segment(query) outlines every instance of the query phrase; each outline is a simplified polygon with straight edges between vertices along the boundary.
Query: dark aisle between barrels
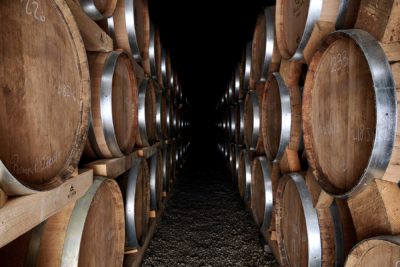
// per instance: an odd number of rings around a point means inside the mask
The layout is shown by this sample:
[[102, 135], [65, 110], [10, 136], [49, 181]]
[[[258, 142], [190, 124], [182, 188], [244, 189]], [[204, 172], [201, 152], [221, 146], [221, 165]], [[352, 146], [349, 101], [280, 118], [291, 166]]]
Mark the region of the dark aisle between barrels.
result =
[[251, 218], [251, 213], [245, 209], [238, 192], [234, 189], [226, 168], [226, 164], [218, 153], [217, 147], [205, 147], [200, 143], [191, 146], [186, 163], [178, 177], [169, 200], [163, 217], [144, 257], [143, 266], [278, 266], [275, 261], [273, 255], [265, 252], [259, 236], [259, 230]]

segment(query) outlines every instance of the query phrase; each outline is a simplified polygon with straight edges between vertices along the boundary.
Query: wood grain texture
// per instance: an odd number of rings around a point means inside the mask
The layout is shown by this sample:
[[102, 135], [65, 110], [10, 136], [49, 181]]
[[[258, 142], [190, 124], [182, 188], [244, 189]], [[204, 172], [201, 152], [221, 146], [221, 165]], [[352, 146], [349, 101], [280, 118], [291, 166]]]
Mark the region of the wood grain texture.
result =
[[[288, 59], [292, 57], [297, 49], [304, 34], [306, 27], [306, 23], [311, 11], [314, 7], [310, 6], [310, 1], [300, 1], [278, 0], [276, 6], [276, 22], [278, 46], [282, 57]], [[321, 2], [321, 11], [318, 18], [315, 22], [315, 24], [310, 26], [311, 36], [307, 41], [304, 51], [304, 56], [303, 61], [309, 63], [312, 56], [320, 45], [322, 39], [339, 26], [336, 22], [339, 14], [340, 0], [326, 0]], [[338, 28], [353, 28], [355, 15], [358, 10], [360, 0], [352, 0], [347, 3], [347, 8], [344, 12], [344, 17], [343, 24]]]
[[[255, 28], [253, 35], [252, 46], [252, 61], [250, 77], [250, 88], [255, 88], [255, 84], [262, 79], [266, 80], [269, 77], [262, 77], [263, 75], [262, 71], [263, 71], [265, 55], [266, 48], [273, 44], [273, 52], [271, 62], [268, 68], [268, 72], [278, 71], [281, 58], [276, 40], [276, 34], [273, 39], [272, 44], [266, 41], [267, 36], [267, 32], [266, 17], [264, 11], [258, 15]], [[271, 7], [271, 13], [275, 16], [275, 7]], [[275, 24], [271, 26], [275, 29]]]
[[[277, 155], [281, 141], [282, 127], [282, 122], [283, 118], [282, 113], [282, 108], [281, 95], [279, 85], [274, 75], [271, 74], [270, 76], [263, 95], [261, 123], [264, 148], [267, 156], [270, 160], [274, 160]], [[302, 100], [299, 85], [293, 82], [293, 86], [286, 85], [289, 92], [291, 117], [290, 118], [291, 123], [289, 143], [287, 144], [287, 148], [297, 151], [299, 149], [301, 134], [301, 104]]]
[[[306, 228], [307, 223], [305, 217], [305, 213], [297, 187], [292, 179], [285, 175], [280, 181], [278, 186], [276, 200], [276, 233], [279, 250], [279, 256], [283, 266], [307, 266], [314, 261], [308, 258], [308, 242], [310, 242], [307, 235]], [[346, 202], [342, 200], [336, 200], [336, 204], [338, 208], [338, 216], [331, 212], [330, 207], [316, 208], [315, 210], [317, 214], [321, 240], [322, 256], [322, 266], [333, 266], [336, 260], [335, 254], [337, 249], [342, 249], [346, 257], [351, 248], [356, 243], [352, 221]], [[319, 198], [321, 195], [321, 190], [309, 172], [306, 177], [306, 185], [312, 199], [313, 206], [317, 205]], [[338, 243], [339, 247], [335, 247], [339, 239], [335, 231], [334, 224], [335, 219], [340, 224], [343, 234], [340, 238], [343, 238], [343, 243]]]
[[367, 31], [375, 37], [376, 39], [385, 43], [396, 42], [400, 41], [400, 7], [399, 9], [400, 1], [398, 0], [387, 0], [383, 1], [377, 0], [360, 0], [360, 6], [355, 27]]
[[[358, 181], [367, 164], [372, 146], [372, 138], [375, 133], [374, 125], [375, 121], [374, 96], [372, 81], [368, 69], [368, 64], [355, 43], [348, 39], [340, 39], [333, 46], [321, 48], [327, 53], [319, 52], [315, 55], [307, 77], [304, 94], [303, 113], [303, 125], [305, 146], [310, 166], [318, 170], [318, 176], [324, 188], [331, 192], [343, 192], [352, 188]], [[354, 138], [360, 129], [368, 129], [366, 138]]]
[[[256, 146], [252, 148], [255, 150], [258, 155], [264, 154], [264, 150], [262, 130], [262, 116], [264, 115], [262, 111], [262, 104], [263, 96], [265, 88], [260, 86], [257, 90], [252, 90], [246, 97], [244, 104], [244, 142], [247, 147], [252, 147], [253, 140], [253, 136], [255, 129], [255, 127], [258, 123], [259, 131]], [[258, 108], [258, 113], [256, 113], [256, 109], [253, 102], [253, 94], [255, 94], [257, 99], [256, 104], [257, 102]], [[256, 120], [257, 116], [259, 119], [258, 121]]]
[[277, 42], [279, 49], [280, 53], [284, 59], [288, 59], [294, 54], [297, 48], [303, 34], [306, 23], [310, 1], [308, 0], [301, 1], [281, 0], [276, 1], [276, 19], [275, 17], [276, 29]]
[[[319, 181], [324, 189], [331, 193], [340, 194], [348, 191], [357, 184], [366, 167], [371, 154], [376, 128], [376, 122], [375, 97], [372, 79], [368, 64], [362, 51], [353, 41], [346, 37], [326, 38], [325, 43], [314, 56], [307, 75], [303, 99], [303, 120], [304, 140], [308, 161], [311, 167], [318, 170]], [[397, 130], [396, 141], [387, 170], [382, 178], [396, 183], [398, 179], [394, 173], [398, 172], [399, 152], [399, 134]], [[392, 64], [392, 69], [395, 80], [399, 77], [397, 64]], [[398, 57], [398, 53], [389, 52], [389, 62]], [[392, 47], [386, 46], [386, 51], [392, 51]]]
[[346, 261], [345, 267], [365, 267], [388, 266], [393, 266], [398, 267], [400, 260], [400, 246], [392, 242], [384, 240], [373, 239], [369, 239], [361, 242], [355, 246], [351, 253], [348, 257]]
[[152, 145], [154, 146], [139, 149], [128, 155], [123, 157], [110, 159], [102, 159], [94, 161], [85, 165], [85, 168], [94, 170], [94, 175], [106, 177], [110, 178], [114, 178], [120, 176], [125, 172], [131, 168], [134, 161], [137, 157], [142, 157], [147, 159], [151, 157], [157, 150], [163, 144], [159, 143]]
[[[135, 141], [136, 146], [141, 147], [147, 146], [152, 144], [156, 141], [157, 137], [156, 128], [156, 106], [157, 88], [154, 81], [150, 79], [151, 80], [147, 80], [147, 85], [144, 102], [145, 109], [144, 116], [145, 126], [146, 132], [146, 136], [142, 136], [138, 128], [136, 139], [136, 143]], [[139, 106], [142, 103], [138, 103]], [[147, 140], [147, 142], [142, 140]]]
[[0, 119], [1, 123], [0, 132], [0, 158], [11, 173], [21, 182], [28, 187], [38, 190], [45, 190], [55, 188], [68, 179], [76, 168], [86, 139], [86, 134], [89, 122], [90, 102], [89, 76], [86, 53], [77, 25], [70, 11], [64, 1], [48, 1], [41, 3], [36, 13], [32, 13], [33, 6], [28, 1], [3, 1], [0, 13], [1, 28], [0, 55], [3, 63], [0, 72]]
[[135, 29], [141, 56], [142, 60], [141, 65], [147, 74], [151, 74], [150, 67], [149, 55], [150, 33], [150, 20], [149, 13], [148, 0], [134, 0], [135, 10]]
[[113, 41], [109, 35], [105, 32], [93, 21], [87, 16], [79, 5], [73, 0], [64, 0], [68, 5], [79, 28], [80, 33], [86, 49], [87, 51], [104, 52], [109, 52], [113, 50]]
[[47, 219], [51, 216], [60, 211], [69, 203], [72, 203], [84, 195], [92, 183], [93, 177], [93, 171], [84, 171], [79, 175], [70, 179], [60, 186], [52, 190], [31, 195], [10, 199], [3, 208], [0, 209], [0, 216], [3, 222], [0, 226], [0, 247], [1, 247], [20, 236]]
[[[119, 147], [122, 153], [126, 155], [132, 152], [138, 129], [138, 112], [137, 108], [138, 94], [138, 89], [136, 83], [136, 78], [133, 69], [132, 60], [126, 53], [121, 53], [118, 58], [116, 63], [114, 72], [112, 75], [112, 96], [112, 117], [115, 135]], [[89, 60], [92, 88], [92, 112], [94, 137], [98, 147], [100, 155], [94, 155], [90, 148], [94, 144], [90, 144], [91, 140], [88, 140], [85, 150], [85, 154], [90, 157], [110, 158], [118, 156], [113, 154], [107, 144], [103, 124], [101, 110], [101, 90], [104, 67], [111, 54], [107, 53], [89, 53]]]
[[[95, 193], [86, 216], [82, 216], [79, 220], [84, 220], [84, 224], [83, 233], [81, 239], [76, 241], [80, 243], [78, 266], [122, 266], [124, 246], [124, 223], [123, 202], [121, 193], [116, 182], [112, 180], [104, 180]], [[37, 260], [37, 265], [42, 267], [59, 266], [63, 257], [63, 252], [64, 242], [70, 233], [68, 229], [72, 212], [76, 209], [76, 206], [70, 205], [61, 212], [47, 221], [42, 234], [39, 252]], [[96, 251], [101, 253], [95, 253]]]
[[378, 179], [375, 179], [365, 190], [348, 200], [350, 211], [352, 215], [358, 240], [360, 241], [364, 239], [380, 235], [395, 235], [400, 234], [400, 212], [397, 204], [400, 199], [400, 190], [397, 184]]

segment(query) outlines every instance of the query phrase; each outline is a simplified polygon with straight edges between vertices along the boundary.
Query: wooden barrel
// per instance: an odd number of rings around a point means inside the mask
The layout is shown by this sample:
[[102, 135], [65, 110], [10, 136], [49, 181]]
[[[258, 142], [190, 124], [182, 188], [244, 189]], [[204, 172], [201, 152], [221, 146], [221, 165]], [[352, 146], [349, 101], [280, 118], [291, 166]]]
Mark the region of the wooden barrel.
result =
[[124, 199], [125, 209], [126, 250], [135, 249], [142, 246], [147, 234], [149, 222], [150, 202], [150, 183], [149, 170], [147, 162], [144, 158], [136, 158], [130, 170], [117, 179], [121, 188]]
[[[2, 62], [0, 69], [0, 89], [1, 108], [0, 117], [2, 122], [0, 128], [0, 160], [8, 171], [27, 187], [37, 190], [47, 190], [58, 186], [71, 176], [77, 166], [85, 143], [89, 123], [90, 103], [90, 94], [89, 73], [85, 49], [76, 24], [68, 7], [63, 1], [51, 0], [36, 5], [30, 1], [17, 1], [7, 0], [2, 2], [2, 7], [0, 13], [1, 23], [0, 32], [6, 41], [1, 42], [0, 47]], [[11, 195], [14, 193], [10, 187], [7, 193]], [[51, 43], [47, 41], [51, 35]]]
[[238, 144], [243, 144], [244, 142], [245, 123], [244, 120], [245, 120], [244, 113], [244, 101], [240, 100], [239, 100], [237, 105], [236, 114], [237, 112], [236, 119], [236, 124], [235, 122], [236, 127], [235, 138], [235, 142]]
[[166, 90], [163, 90], [162, 92], [161, 107], [161, 126], [163, 135], [162, 135], [164, 139], [169, 139], [171, 132], [171, 128], [170, 130], [171, 125], [171, 121], [170, 110], [171, 109], [170, 105], [171, 105], [169, 97]]
[[258, 227], [260, 227], [262, 232], [266, 231], [269, 227], [271, 222], [273, 203], [273, 188], [272, 184], [273, 180], [272, 170], [272, 166], [264, 156], [259, 156], [254, 159], [252, 163], [251, 178], [251, 208], [253, 217]]
[[236, 122], [237, 124], [237, 108], [236, 104], [230, 107], [229, 121], [229, 125], [230, 139], [234, 142], [236, 139], [237, 127]]
[[279, 256], [282, 266], [343, 266], [345, 257], [347, 255], [346, 246], [351, 245], [353, 233], [352, 229], [349, 225], [351, 218], [345, 201], [339, 200], [325, 206], [318, 207], [318, 199], [314, 199], [313, 193], [310, 190], [302, 175], [295, 173], [284, 175], [280, 180], [276, 194], [276, 235], [278, 244]]
[[364, 240], [355, 246], [349, 255], [345, 263], [345, 267], [366, 267], [387, 266], [391, 266], [398, 267], [400, 264], [400, 236], [379, 236], [374, 238]]
[[242, 54], [240, 61], [238, 63], [234, 73], [232, 82], [233, 96], [234, 102], [240, 99], [244, 99], [246, 96], [248, 91], [254, 88], [249, 88], [250, 76], [251, 65], [252, 57], [252, 43], [248, 42], [245, 47]]
[[163, 85], [163, 89], [165, 89], [169, 90], [170, 88], [171, 75], [172, 69], [171, 64], [170, 51], [165, 48], [162, 49], [161, 58], [161, 66], [162, 78], [163, 82], [162, 85]]
[[250, 157], [248, 152], [246, 149], [242, 149], [240, 153], [239, 163], [238, 178], [238, 187], [240, 195], [244, 202], [248, 205], [251, 200], [251, 182], [252, 170]]
[[399, 5], [398, 1], [392, 0], [387, 0], [383, 1], [379, 0], [360, 0], [360, 4], [359, 11], [356, 17], [357, 19], [355, 24], [355, 28], [364, 30], [370, 33], [376, 39], [384, 43], [399, 42], [400, 40], [400, 31], [399, 27], [400, 21], [399, 10], [398, 5]]
[[149, 58], [151, 73], [151, 77], [156, 80], [159, 84], [161, 86], [163, 86], [162, 78], [161, 63], [161, 57], [162, 49], [160, 37], [160, 33], [159, 26], [152, 22], [150, 24], [150, 35], [149, 54]]
[[171, 171], [172, 159], [171, 149], [169, 144], [165, 144], [167, 145], [164, 145], [162, 155], [163, 156], [162, 163], [163, 183], [163, 195], [166, 196], [166, 195], [170, 190]]
[[136, 140], [136, 145], [140, 147], [144, 147], [149, 146], [155, 142], [158, 139], [157, 134], [157, 123], [156, 125], [157, 107], [157, 89], [154, 84], [155, 82], [152, 80], [143, 79], [139, 87], [138, 100], [138, 132]]
[[137, 134], [138, 104], [138, 92], [131, 59], [126, 53], [116, 51], [108, 53], [88, 53], [92, 87], [92, 98], [91, 123], [89, 129], [89, 136], [85, 149], [85, 154], [90, 157], [107, 158], [120, 157], [128, 154], [132, 152]]
[[390, 65], [391, 57], [399, 58], [399, 52], [385, 53], [379, 43], [369, 34], [361, 30], [343, 30], [332, 34], [326, 39], [322, 47], [315, 55], [307, 75], [303, 99], [303, 120], [304, 140], [308, 161], [311, 167], [317, 170], [319, 182], [325, 191], [340, 197], [347, 197], [358, 191], [373, 178], [379, 178], [397, 183], [400, 164], [400, 158], [398, 122], [396, 86], [400, 85], [400, 63]]
[[163, 95], [162, 91], [158, 88], [156, 91], [156, 126], [157, 132], [156, 130], [157, 136], [157, 140], [162, 140], [164, 135], [163, 133], [162, 122], [163, 117], [162, 116], [163, 112], [162, 110], [163, 106], [162, 103], [163, 99]]
[[177, 125], [175, 124], [177, 123], [176, 118], [176, 107], [174, 102], [173, 99], [171, 99], [172, 94], [170, 94], [170, 98], [169, 113], [170, 122], [169, 126], [170, 132], [170, 136], [174, 137], [175, 136], [176, 136]]
[[285, 82], [279, 73], [275, 72], [270, 75], [270, 76], [266, 89], [263, 96], [261, 121], [263, 141], [265, 152], [269, 160], [279, 160], [281, 159], [286, 148], [287, 148], [297, 151], [299, 147], [301, 138], [301, 93], [298, 86], [286, 86]]
[[278, 71], [281, 58], [276, 41], [275, 30], [275, 7], [265, 7], [263, 11], [258, 15], [252, 41], [252, 57], [250, 75], [250, 88], [255, 88], [256, 83], [261, 82], [266, 82], [269, 76], [269, 73]]
[[[317, 48], [321, 40], [326, 34], [335, 30], [335, 28], [351, 28], [354, 24], [360, 0], [328, 0], [318, 1], [308, 0], [302, 1], [278, 0], [276, 3], [276, 28], [277, 42], [281, 56], [286, 59], [290, 58], [297, 61], [308, 61]], [[313, 34], [313, 31], [318, 22], [318, 26]]]
[[228, 105], [235, 102], [234, 98], [235, 88], [236, 84], [235, 86], [235, 80], [234, 80], [235, 78], [234, 77], [232, 81], [231, 79], [228, 83], [227, 88], [226, 99], [227, 97], [227, 103]]
[[177, 172], [177, 152], [178, 146], [176, 141], [171, 141], [170, 147], [171, 151], [171, 177], [170, 181], [171, 183], [171, 187], [172, 187], [175, 181]]
[[150, 181], [150, 208], [152, 211], [156, 211], [160, 210], [163, 204], [163, 156], [162, 152], [159, 148], [156, 153], [149, 159]]
[[[0, 257], [3, 266], [36, 266], [41, 267], [64, 266], [72, 267], [85, 266], [122, 266], [124, 253], [124, 242], [125, 238], [124, 221], [123, 201], [119, 187], [114, 180], [97, 177], [85, 195], [75, 203], [71, 203], [60, 212], [26, 234], [1, 249]], [[13, 257], [18, 254], [18, 258]]]
[[229, 148], [229, 155], [230, 169], [232, 181], [235, 181], [236, 173], [236, 145], [234, 143], [230, 143]]
[[102, 20], [108, 18], [112, 16], [115, 10], [117, 2], [117, 0], [78, 0], [80, 4], [80, 5], [87, 15], [94, 20]]
[[112, 18], [113, 22], [109, 23], [115, 43], [116, 48], [119, 48], [132, 55], [136, 61], [141, 62], [142, 66], [146, 73], [150, 74], [149, 50], [150, 38], [150, 23], [148, 5], [147, 0], [118, 0], [116, 8]]
[[262, 137], [261, 129], [262, 115], [262, 100], [264, 88], [259, 88], [258, 90], [250, 90], [245, 100], [244, 117], [244, 125], [245, 123], [244, 132], [244, 140], [247, 147], [252, 150], [256, 151], [256, 153], [260, 154], [264, 152], [263, 142]]

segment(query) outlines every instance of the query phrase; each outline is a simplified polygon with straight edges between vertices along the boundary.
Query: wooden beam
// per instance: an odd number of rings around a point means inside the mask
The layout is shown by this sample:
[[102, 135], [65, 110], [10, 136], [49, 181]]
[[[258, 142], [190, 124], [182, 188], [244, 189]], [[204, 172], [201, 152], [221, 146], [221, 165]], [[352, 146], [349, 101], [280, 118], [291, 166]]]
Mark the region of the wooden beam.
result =
[[85, 164], [85, 168], [92, 169], [95, 176], [102, 176], [110, 178], [116, 178], [121, 175], [132, 167], [133, 162], [135, 158], [140, 157], [148, 158], [152, 156], [157, 150], [160, 147], [161, 143], [157, 143], [150, 147], [141, 148], [135, 151], [129, 155], [124, 157], [119, 158], [107, 159], [103, 159], [97, 160], [86, 165]]
[[0, 216], [1, 220], [0, 227], [0, 248], [22, 235], [61, 210], [68, 204], [74, 202], [83, 196], [91, 185], [93, 181], [93, 170], [84, 170], [79, 175], [68, 180], [60, 186], [52, 190], [25, 196], [13, 198], [6, 202], [5, 206], [0, 209]]

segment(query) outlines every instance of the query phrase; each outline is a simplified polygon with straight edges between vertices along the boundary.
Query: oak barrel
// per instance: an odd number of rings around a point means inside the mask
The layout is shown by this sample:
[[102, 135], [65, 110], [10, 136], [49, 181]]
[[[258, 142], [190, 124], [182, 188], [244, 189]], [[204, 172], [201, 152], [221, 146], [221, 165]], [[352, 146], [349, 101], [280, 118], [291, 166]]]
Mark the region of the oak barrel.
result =
[[231, 178], [234, 184], [235, 184], [236, 176], [236, 161], [237, 163], [236, 157], [237, 153], [236, 152], [236, 146], [234, 143], [230, 143], [229, 148], [229, 160], [230, 164]]
[[150, 36], [149, 53], [149, 57], [151, 73], [151, 77], [157, 81], [160, 85], [161, 86], [163, 85], [162, 81], [161, 62], [161, 57], [162, 49], [160, 37], [160, 32], [158, 24], [157, 26], [154, 22], [150, 22]]
[[237, 106], [237, 108], [236, 113], [237, 111], [236, 123], [235, 142], [238, 144], [244, 144], [244, 134], [246, 129], [245, 128], [245, 110], [244, 101], [240, 100], [239, 99]]
[[163, 204], [163, 157], [162, 150], [158, 149], [156, 153], [149, 159], [150, 191], [150, 207], [152, 211], [156, 211], [160, 210]]
[[88, 53], [89, 59], [92, 89], [92, 98], [91, 123], [89, 129], [89, 137], [85, 149], [85, 154], [90, 157], [107, 158], [120, 157], [128, 154], [132, 152], [137, 134], [138, 122], [138, 91], [134, 74], [132, 60], [127, 53], [117, 51], [107, 53]]
[[143, 79], [139, 85], [138, 100], [138, 132], [136, 140], [136, 145], [140, 147], [144, 147], [149, 146], [155, 142], [158, 139], [157, 134], [157, 123], [156, 125], [157, 108], [156, 104], [157, 98], [157, 89], [155, 85], [155, 81], [151, 80]]
[[308, 72], [304, 89], [303, 104], [303, 119], [304, 141], [308, 161], [311, 167], [317, 170], [319, 182], [325, 191], [340, 197], [348, 197], [355, 193], [375, 177], [397, 183], [400, 163], [400, 154], [397, 107], [396, 83], [398, 88], [400, 80], [400, 64], [396, 63], [390, 65], [391, 57], [399, 58], [399, 52], [384, 53], [387, 47], [381, 45], [367, 32], [360, 30], [341, 30], [329, 35], [313, 58]]
[[344, 266], [347, 267], [362, 267], [391, 266], [398, 267], [400, 264], [400, 236], [379, 236], [373, 238], [364, 240], [355, 246], [349, 255]]
[[88, 16], [94, 20], [102, 20], [108, 18], [112, 16], [115, 10], [117, 2], [117, 0], [78, 0], [82, 9], [83, 9]]
[[262, 114], [261, 119], [263, 142], [265, 152], [269, 160], [279, 160], [281, 159], [286, 148], [287, 148], [297, 151], [299, 147], [301, 138], [301, 93], [297, 85], [295, 85], [288, 87], [280, 74], [274, 71], [270, 76], [264, 92], [262, 106]]
[[[2, 2], [2, 7], [0, 13], [0, 32], [3, 40], [0, 44], [1, 63], [0, 72], [0, 98], [1, 105], [0, 118], [1, 122], [0, 131], [0, 159], [11, 174], [27, 187], [37, 190], [47, 190], [57, 187], [70, 177], [76, 168], [86, 141], [90, 109], [90, 93], [89, 72], [86, 53], [77, 25], [68, 7], [64, 1], [56, 0], [42, 1], [36, 5], [31, 1], [21, 1], [7, 0]], [[10, 196], [14, 192], [7, 192]]]
[[[24, 235], [9, 244], [1, 250], [0, 256], [3, 266], [28, 266], [49, 267], [60, 266], [64, 267], [93, 266], [110, 266], [121, 267], [123, 262], [125, 233], [124, 226], [124, 218], [123, 201], [119, 187], [114, 180], [96, 177], [93, 184], [82, 198], [75, 203], [68, 204], [63, 210]], [[13, 257], [18, 254], [18, 259]]]
[[172, 157], [170, 145], [166, 144], [165, 144], [163, 148], [162, 157], [163, 155], [162, 164], [163, 184], [163, 195], [166, 196], [166, 195], [170, 190], [171, 170], [172, 161]]
[[[308, 0], [295, 1], [289, 0], [278, 0], [276, 3], [276, 28], [277, 42], [281, 56], [286, 59], [290, 58], [297, 61], [303, 61], [311, 56], [303, 54], [312, 54], [318, 46], [322, 37], [338, 28], [351, 28], [354, 24], [360, 0], [320, 0], [322, 1]], [[307, 53], [307, 49], [312, 50]], [[313, 35], [315, 30], [316, 36]], [[315, 25], [319, 23], [317, 28]]]
[[239, 163], [238, 178], [238, 186], [239, 192], [241, 197], [245, 203], [245, 204], [249, 204], [251, 200], [251, 182], [252, 170], [251, 161], [249, 153], [246, 149], [242, 149], [240, 153]]
[[171, 72], [172, 66], [171, 68], [171, 63], [170, 52], [166, 48], [162, 48], [161, 57], [161, 63], [162, 83], [163, 89], [170, 89]]
[[256, 90], [251, 90], [247, 95], [245, 100], [244, 115], [244, 141], [247, 147], [252, 150], [256, 151], [256, 153], [260, 154], [264, 152], [263, 142], [261, 133], [262, 129], [261, 125], [262, 121], [262, 100], [264, 88], [260, 88]]
[[162, 90], [161, 109], [161, 124], [162, 134], [163, 139], [169, 139], [170, 135], [171, 135], [171, 131], [170, 126], [171, 128], [171, 122], [170, 109], [171, 109], [170, 105], [171, 105], [169, 96], [168, 95], [166, 90]]
[[163, 117], [162, 116], [163, 112], [162, 107], [163, 109], [163, 92], [158, 88], [156, 91], [156, 126], [157, 132], [156, 130], [157, 140], [162, 140], [164, 135], [162, 125], [163, 125], [162, 121]]
[[276, 213], [275, 217], [276, 225], [276, 234], [279, 251], [279, 256], [282, 266], [343, 266], [344, 261], [347, 254], [346, 246], [351, 245], [353, 233], [351, 225], [349, 226], [351, 219], [345, 201], [340, 200], [332, 202], [330, 205], [318, 207], [318, 201], [310, 190], [302, 175], [297, 173], [292, 173], [281, 177], [276, 194]]
[[271, 72], [278, 71], [281, 58], [276, 42], [275, 29], [275, 7], [265, 7], [262, 12], [258, 15], [252, 41], [252, 57], [250, 75], [250, 88], [255, 88], [256, 83], [261, 82], [266, 82]]
[[109, 23], [115, 43], [115, 47], [122, 49], [133, 56], [135, 60], [142, 63], [142, 66], [146, 73], [150, 74], [149, 50], [150, 38], [150, 23], [148, 5], [147, 0], [118, 0], [116, 8], [112, 18], [108, 18], [113, 21]]
[[256, 223], [258, 227], [260, 227], [262, 232], [266, 231], [269, 228], [272, 217], [273, 199], [273, 174], [272, 167], [270, 163], [264, 156], [259, 156], [254, 159], [252, 163], [251, 170], [251, 207], [253, 218]]
[[150, 201], [150, 183], [149, 170], [147, 162], [144, 158], [135, 158], [132, 167], [129, 171], [117, 179], [120, 186], [124, 200], [125, 210], [125, 224], [126, 240], [125, 242], [126, 250], [135, 249], [142, 245], [147, 234], [149, 223]]
[[229, 126], [230, 138], [233, 142], [234, 141], [236, 140], [237, 132], [237, 127], [238, 129], [237, 122], [237, 111], [238, 109], [236, 104], [235, 104], [230, 107], [229, 122]]

